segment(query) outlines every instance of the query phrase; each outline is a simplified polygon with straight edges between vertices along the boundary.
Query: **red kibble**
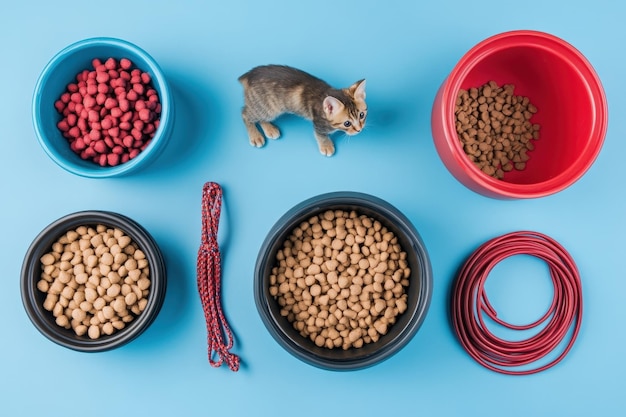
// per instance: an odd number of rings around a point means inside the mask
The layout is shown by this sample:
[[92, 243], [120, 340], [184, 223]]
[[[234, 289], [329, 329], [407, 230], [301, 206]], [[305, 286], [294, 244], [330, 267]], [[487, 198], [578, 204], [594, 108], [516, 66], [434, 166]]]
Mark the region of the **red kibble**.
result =
[[121, 94], [126, 92], [126, 88], [124, 87], [119, 86], [114, 88], [114, 93], [116, 97], [119, 97]]
[[96, 98], [92, 95], [87, 95], [83, 98], [83, 102], [82, 103], [85, 108], [90, 109], [96, 105], [97, 103]]
[[98, 130], [92, 129], [89, 133], [89, 135], [90, 139], [96, 141], [100, 139], [101, 137], [101, 132]]
[[121, 68], [125, 70], [129, 70], [132, 66], [132, 62], [128, 59], [126, 58], [122, 58], [119, 63]]
[[[125, 113], [126, 112], [130, 109], [130, 104], [128, 100], [126, 99], [122, 99], [121, 96], [118, 103], [119, 105], [119, 109], [123, 112]], [[63, 105], [63, 103], [60, 104]]]
[[154, 124], [147, 124], [142, 131], [143, 134], [149, 135], [155, 132], [156, 130], [156, 129]]
[[158, 126], [160, 111], [160, 104], [155, 90], [151, 86], [151, 75], [133, 67], [131, 61], [126, 58], [119, 59], [109, 58], [104, 61], [95, 57], [91, 62], [93, 70], [85, 69], [76, 75], [76, 82], [67, 84], [67, 89], [54, 104], [55, 110], [64, 117], [57, 123], [58, 130], [68, 139], [71, 149], [85, 159], [89, 159], [102, 166], [114, 166], [136, 157], [148, 144], [151, 136]]
[[66, 117], [67, 124], [71, 127], [75, 126], [77, 121], [77, 117], [76, 114], [72, 113]]
[[119, 164], [120, 158], [119, 154], [114, 152], [107, 155], [107, 161], [108, 165], [113, 166], [115, 166]]
[[133, 146], [134, 141], [134, 137], [130, 135], [128, 135], [123, 138], [123, 145], [127, 148], [132, 148]]
[[142, 83], [147, 85], [148, 84], [151, 82], [151, 77], [149, 73], [145, 72], [144, 71], [141, 75], [141, 79]]
[[134, 115], [135, 114], [131, 111], [129, 111], [125, 113], [124, 114], [120, 119], [120, 121], [124, 122], [128, 122], [132, 120]]
[[85, 119], [80, 117], [77, 120], [76, 126], [81, 132], [85, 132], [87, 128], [87, 123]]
[[91, 122], [98, 122], [100, 119], [98, 111], [94, 110], [89, 110], [88, 113], [88, 120]]
[[92, 147], [96, 153], [102, 154], [106, 152], [107, 150], [107, 146], [104, 140], [100, 140], [93, 142], [93, 143]]
[[80, 130], [78, 127], [74, 126], [75, 127], [71, 127], [68, 131], [68, 135], [73, 138], [78, 138], [80, 135]]
[[131, 90], [127, 92], [126, 98], [131, 101], [136, 101], [138, 98], [138, 93], [133, 90]]
[[141, 131], [137, 129], [132, 129], [131, 132], [131, 134], [135, 140], [139, 140], [141, 139], [143, 135]]
[[104, 141], [107, 147], [109, 148], [113, 148], [115, 145], [114, 141], [113, 140], [110, 136], [105, 136], [104, 139]]
[[105, 83], [109, 81], [110, 79], [108, 72], [104, 71], [98, 71], [97, 74], [96, 79], [98, 83]]
[[73, 142], [72, 143], [74, 146], [76, 150], [80, 150], [80, 151], [84, 150], [87, 146], [82, 138], [79, 137]]
[[144, 94], [145, 90], [144, 85], [140, 83], [135, 83], [132, 85], [132, 89], [140, 95]]
[[106, 60], [104, 64], [106, 69], [109, 70], [113, 70], [117, 68], [117, 63], [116, 59], [111, 57]]
[[108, 85], [104, 83], [101, 83], [97, 85], [97, 87], [98, 93], [105, 94], [107, 94], [108, 93], [110, 89]]
[[112, 117], [118, 119], [123, 115], [123, 111], [118, 107], [114, 107], [113, 109], [112, 107], [110, 113]]
[[96, 157], [96, 159], [98, 164], [103, 167], [107, 165], [107, 155], [105, 154], [101, 154]]
[[87, 159], [92, 158], [97, 154], [94, 148], [90, 146], [91, 147], [88, 147], [83, 151], [84, 155], [83, 159]]
[[98, 85], [94, 83], [92, 83], [88, 85], [86, 91], [89, 96], [95, 96], [98, 92]]
[[145, 108], [140, 110], [139, 111], [139, 117], [142, 121], [147, 122], [149, 122], [151, 118], [151, 113], [149, 109]]
[[68, 119], [61, 119], [57, 124], [58, 129], [62, 131], [62, 132], [66, 132], [69, 130], [69, 126], [67, 120]]
[[110, 116], [109, 116], [102, 119], [101, 124], [102, 129], [106, 129], [106, 130], [110, 129], [113, 125], [112, 120]]
[[118, 106], [118, 103], [116, 99], [112, 97], [107, 97], [104, 103], [104, 107], [109, 110], [113, 108]]
[[99, 105], [103, 105], [107, 98], [106, 94], [102, 93], [98, 93], [96, 96], [96, 104]]

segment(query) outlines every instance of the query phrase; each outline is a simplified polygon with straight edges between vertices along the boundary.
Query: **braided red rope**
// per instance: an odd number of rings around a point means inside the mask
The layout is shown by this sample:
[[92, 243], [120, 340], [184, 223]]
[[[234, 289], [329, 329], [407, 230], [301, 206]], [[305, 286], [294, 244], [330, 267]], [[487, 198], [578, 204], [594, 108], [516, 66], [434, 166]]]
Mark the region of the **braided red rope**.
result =
[[[212, 367], [219, 367], [224, 361], [231, 370], [236, 372], [239, 368], [239, 357], [229, 352], [233, 345], [234, 340], [232, 332], [224, 316], [220, 299], [221, 259], [217, 238], [218, 228], [221, 211], [222, 191], [219, 185], [213, 182], [204, 183], [202, 198], [202, 241], [198, 252], [197, 273], [197, 283], [206, 321], [207, 329], [208, 358]], [[218, 355], [218, 360], [214, 360], [214, 355]], [[228, 342], [225, 343], [224, 336]]]
[[[507, 234], [484, 243], [467, 260], [459, 274], [453, 290], [452, 306], [452, 321], [456, 334], [465, 350], [479, 363], [488, 369], [505, 374], [516, 375], [525, 375], [540, 372], [553, 366], [562, 360], [572, 347], [580, 329], [583, 308], [580, 276], [574, 261], [566, 250], [554, 240], [545, 235], [535, 232], [522, 231]], [[554, 288], [553, 300], [547, 312], [535, 322], [527, 325], [518, 326], [507, 323], [499, 319], [486, 294], [484, 285], [489, 273], [497, 263], [508, 257], [519, 254], [531, 255], [543, 260], [548, 264]], [[483, 313], [499, 325], [514, 330], [540, 329], [532, 336], [524, 340], [508, 341], [495, 336], [487, 327], [483, 319]], [[569, 333], [571, 337], [558, 356], [547, 364], [528, 369], [528, 366], [543, 358], [559, 346]]]

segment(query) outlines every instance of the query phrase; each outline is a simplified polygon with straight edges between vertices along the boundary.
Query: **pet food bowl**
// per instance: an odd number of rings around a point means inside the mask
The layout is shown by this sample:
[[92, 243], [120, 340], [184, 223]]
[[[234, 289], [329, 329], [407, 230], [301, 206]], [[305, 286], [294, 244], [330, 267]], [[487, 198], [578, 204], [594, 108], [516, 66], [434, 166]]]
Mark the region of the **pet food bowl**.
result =
[[[550, 34], [534, 31], [520, 30], [498, 34], [477, 44], [462, 57], [442, 84], [435, 98], [431, 118], [434, 143], [444, 164], [454, 177], [471, 190], [492, 198], [514, 199], [543, 197], [563, 190], [581, 178], [594, 162], [602, 147], [607, 127], [608, 112], [605, 94], [598, 76], [586, 58], [570, 44]], [[483, 173], [466, 155], [455, 129], [455, 107], [459, 89], [477, 88], [493, 80], [499, 85], [514, 84], [516, 95], [528, 97], [538, 110], [531, 121], [540, 125], [540, 138], [534, 142], [534, 150], [527, 152], [530, 158], [524, 170], [505, 173], [504, 179], [497, 179]]]
[[[45, 67], [40, 75], [35, 88], [32, 103], [32, 115], [35, 132], [39, 142], [46, 154], [58, 165], [67, 171], [83, 177], [98, 178], [119, 176], [137, 171], [153, 162], [162, 152], [170, 138], [174, 123], [174, 110], [172, 92], [160, 67], [150, 55], [134, 44], [116, 38], [99, 37], [82, 40], [68, 46], [56, 54]], [[92, 60], [98, 58], [103, 62], [110, 57], [117, 59], [126, 58], [132, 62], [134, 68], [138, 68], [150, 75], [152, 87], [156, 90], [161, 106], [159, 124], [149, 145], [142, 150], [137, 156], [116, 166], [101, 166], [90, 159], [83, 159], [70, 148], [70, 144], [56, 125], [62, 118], [55, 107], [55, 103], [66, 90], [68, 84], [76, 82], [77, 74], [87, 69], [92, 70]]]
[[[392, 356], [409, 343], [424, 321], [430, 304], [432, 289], [432, 271], [428, 254], [420, 235], [408, 219], [392, 205], [374, 196], [355, 192], [335, 192], [320, 195], [302, 202], [285, 213], [270, 230], [260, 249], [255, 267], [254, 284], [254, 294], [256, 305], [262, 321], [273, 338], [289, 353], [306, 363], [327, 370], [344, 371], [360, 369], [375, 365]], [[388, 332], [375, 342], [367, 343], [358, 348], [352, 347], [347, 349], [319, 347], [312, 341], [298, 332], [286, 317], [281, 316], [279, 304], [270, 293], [270, 275], [275, 264], [277, 251], [281, 249], [284, 241], [300, 223], [328, 210], [356, 211], [360, 215], [365, 215], [378, 221], [396, 236], [402, 248], [407, 254], [407, 258], [411, 273], [406, 291], [408, 296], [406, 309], [389, 328]]]
[[[23, 262], [21, 274], [21, 297], [27, 314], [33, 324], [46, 338], [59, 345], [73, 350], [85, 352], [97, 352], [110, 350], [125, 345], [140, 336], [153, 322], [161, 309], [166, 292], [167, 280], [165, 264], [158, 246], [149, 233], [140, 225], [130, 218], [117, 213], [102, 211], [82, 211], [67, 215], [53, 222], [40, 232], [28, 249]], [[37, 288], [37, 283], [41, 279], [42, 269], [41, 257], [51, 251], [53, 243], [68, 232], [82, 226], [94, 227], [98, 225], [121, 229], [144, 253], [148, 262], [150, 284], [146, 307], [123, 328], [110, 335], [102, 335], [96, 339], [92, 339], [86, 334], [79, 336], [71, 329], [67, 329], [58, 325], [52, 313], [43, 307], [46, 294]]]

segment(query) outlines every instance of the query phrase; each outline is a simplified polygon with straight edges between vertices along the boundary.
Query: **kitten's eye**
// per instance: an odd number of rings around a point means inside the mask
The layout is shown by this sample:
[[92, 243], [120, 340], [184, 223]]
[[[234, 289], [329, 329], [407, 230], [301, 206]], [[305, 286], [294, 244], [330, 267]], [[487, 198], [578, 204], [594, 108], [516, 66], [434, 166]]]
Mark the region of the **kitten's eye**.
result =
[[364, 119], [365, 115], [365, 114], [364, 112], [360, 112], [359, 117], [360, 119]]
[[345, 127], [347, 128], [351, 126], [353, 124], [349, 121], [345, 121], [344, 124]]

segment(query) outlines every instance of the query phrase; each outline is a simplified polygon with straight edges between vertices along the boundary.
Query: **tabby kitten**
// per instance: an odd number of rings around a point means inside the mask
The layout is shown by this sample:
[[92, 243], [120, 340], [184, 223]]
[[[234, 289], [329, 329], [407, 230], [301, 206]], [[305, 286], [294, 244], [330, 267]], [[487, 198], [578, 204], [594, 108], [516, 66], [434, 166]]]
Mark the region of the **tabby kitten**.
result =
[[[361, 80], [344, 89], [335, 89], [325, 82], [303, 71], [286, 66], [276, 65], [268, 65], [254, 68], [239, 78], [244, 90], [244, 106], [242, 112], [243, 121], [246, 127], [251, 145], [261, 148], [265, 143], [265, 137], [276, 140], [280, 135], [280, 131], [272, 122], [279, 116], [286, 113], [296, 114], [313, 122], [314, 132], [320, 151], [323, 155], [332, 156], [336, 150], [329, 135], [334, 132], [340, 130], [350, 135], [356, 135], [364, 128], [367, 112], [365, 100], [365, 80]], [[258, 129], [257, 124], [261, 127], [262, 132]]]

